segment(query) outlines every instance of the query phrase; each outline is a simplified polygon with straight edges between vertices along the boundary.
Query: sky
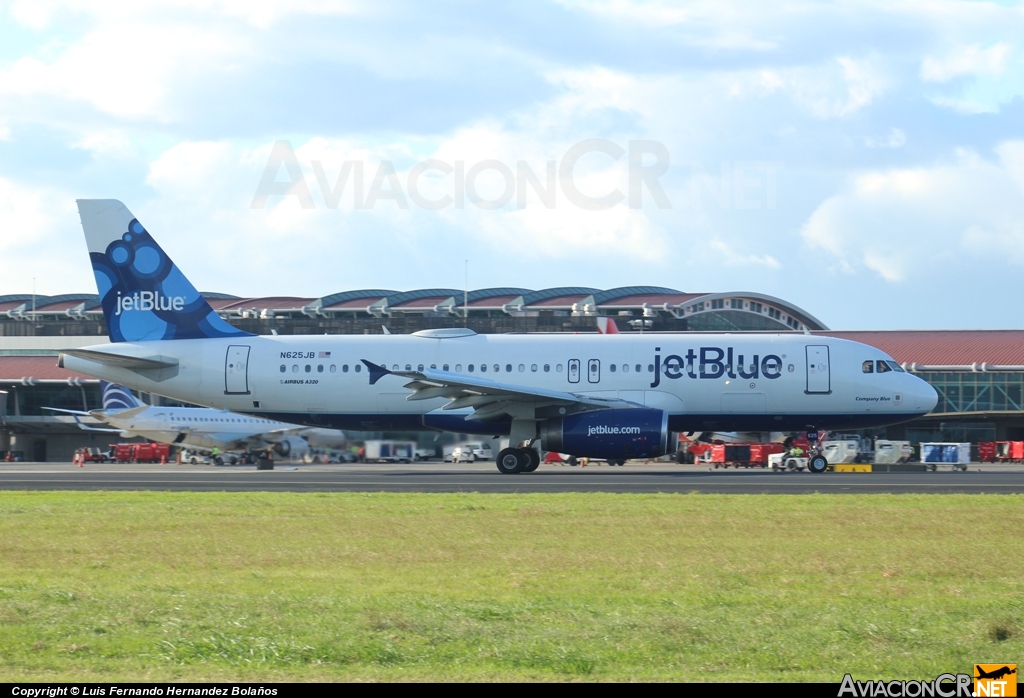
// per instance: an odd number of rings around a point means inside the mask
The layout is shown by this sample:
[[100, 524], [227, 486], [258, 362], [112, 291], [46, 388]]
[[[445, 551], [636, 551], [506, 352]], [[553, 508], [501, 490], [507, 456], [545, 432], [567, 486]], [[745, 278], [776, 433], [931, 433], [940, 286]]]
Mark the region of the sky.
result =
[[751, 291], [778, 296], [805, 309], [833, 329], [1019, 328], [1024, 326], [1020, 289], [1024, 266], [1024, 6], [1018, 1], [877, 0], [746, 2], [692, 0], [686, 3], [573, 0], [499, 3], [332, 0], [196, 0], [137, 2], [71, 0], [0, 2], [0, 293], [95, 293], [74, 200], [115, 197], [127, 205], [199, 289], [243, 296], [320, 296], [351, 289], [463, 288], [469, 288], [656, 285], [691, 292]]

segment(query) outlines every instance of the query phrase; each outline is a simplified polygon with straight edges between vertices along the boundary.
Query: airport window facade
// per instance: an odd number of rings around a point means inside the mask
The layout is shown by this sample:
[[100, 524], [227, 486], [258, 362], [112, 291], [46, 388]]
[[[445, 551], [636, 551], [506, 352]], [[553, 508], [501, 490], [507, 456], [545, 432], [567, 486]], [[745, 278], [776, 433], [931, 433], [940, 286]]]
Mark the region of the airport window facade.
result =
[[1024, 411], [1024, 373], [930, 373], [925, 372], [916, 374], [931, 384], [940, 395], [934, 413], [957, 413], [1003, 411]]

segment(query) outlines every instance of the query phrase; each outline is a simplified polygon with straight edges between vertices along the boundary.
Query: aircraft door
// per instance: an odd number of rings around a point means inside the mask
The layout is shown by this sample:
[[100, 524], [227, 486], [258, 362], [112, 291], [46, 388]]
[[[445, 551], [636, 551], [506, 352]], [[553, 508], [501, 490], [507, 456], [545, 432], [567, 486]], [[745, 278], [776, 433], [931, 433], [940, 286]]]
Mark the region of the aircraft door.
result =
[[826, 394], [831, 393], [830, 382], [829, 349], [828, 345], [807, 345], [806, 350], [806, 394]]
[[568, 381], [571, 383], [579, 383], [580, 379], [580, 361], [577, 359], [571, 359], [568, 363]]
[[594, 359], [590, 359], [588, 363], [588, 379], [590, 383], [599, 383], [600, 379], [600, 360]]
[[225, 362], [225, 394], [249, 394], [247, 374], [250, 346], [232, 345], [228, 347]]

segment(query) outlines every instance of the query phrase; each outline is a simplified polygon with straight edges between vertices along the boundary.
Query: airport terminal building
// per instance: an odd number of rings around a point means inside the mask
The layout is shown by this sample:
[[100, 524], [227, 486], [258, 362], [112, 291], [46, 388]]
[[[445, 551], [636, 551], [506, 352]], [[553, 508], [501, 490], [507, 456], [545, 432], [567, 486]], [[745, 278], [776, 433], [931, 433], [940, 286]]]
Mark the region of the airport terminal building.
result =
[[[213, 308], [229, 323], [255, 334], [362, 334], [409, 333], [425, 329], [466, 326], [480, 333], [533, 332], [597, 332], [597, 317], [612, 317], [621, 332], [800, 332], [847, 338], [880, 348], [937, 389], [940, 401], [931, 415], [880, 431], [877, 435], [914, 441], [968, 441], [1024, 439], [1024, 331], [834, 331], [805, 310], [776, 297], [755, 293], [687, 293], [664, 287], [637, 286], [604, 290], [584, 287], [563, 287], [546, 289], [494, 288], [465, 291], [437, 288], [401, 292], [381, 289], [345, 291], [318, 298], [288, 297], [243, 298], [217, 293], [204, 293]], [[116, 435], [81, 431], [72, 418], [43, 409], [49, 407], [83, 410], [100, 408], [99, 381], [56, 367], [58, 350], [105, 342], [107, 331], [96, 293], [55, 296], [0, 295], [0, 390], [6, 393], [0, 428], [0, 451], [19, 451], [26, 460], [70, 460], [75, 447], [106, 446]]]

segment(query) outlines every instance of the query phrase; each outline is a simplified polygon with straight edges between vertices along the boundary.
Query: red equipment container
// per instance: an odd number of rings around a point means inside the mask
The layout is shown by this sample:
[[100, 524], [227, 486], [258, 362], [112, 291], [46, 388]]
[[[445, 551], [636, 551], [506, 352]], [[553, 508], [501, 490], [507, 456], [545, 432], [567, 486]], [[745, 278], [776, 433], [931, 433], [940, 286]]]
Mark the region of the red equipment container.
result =
[[111, 460], [120, 463], [127, 463], [132, 462], [134, 455], [134, 444], [126, 443], [119, 444], [110, 444], [110, 450]]
[[751, 465], [762, 467], [767, 467], [769, 454], [782, 453], [785, 447], [780, 443], [768, 442], [770, 443], [758, 443], [750, 445], [750, 459]]
[[166, 459], [169, 457], [169, 445], [167, 444], [149, 442], [134, 444], [134, 460], [139, 463], [159, 463], [162, 457]]
[[996, 458], [996, 442], [978, 442], [978, 458], [980, 462], [994, 462]]
[[1010, 444], [1010, 460], [1016, 462], [1020, 462], [1024, 461], [1024, 441], [1012, 441]]
[[138, 444], [134, 444], [134, 452], [133, 450], [134, 459], [137, 463], [156, 462], [153, 457], [154, 450], [152, 443], [140, 443]]
[[168, 462], [171, 460], [170, 455], [170, 445], [163, 443], [153, 443], [155, 462]]
[[1011, 459], [1011, 442], [1005, 441], [997, 441], [995, 444], [996, 450], [995, 455], [995, 459], [1000, 462], [1005, 462]]

